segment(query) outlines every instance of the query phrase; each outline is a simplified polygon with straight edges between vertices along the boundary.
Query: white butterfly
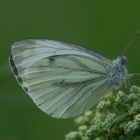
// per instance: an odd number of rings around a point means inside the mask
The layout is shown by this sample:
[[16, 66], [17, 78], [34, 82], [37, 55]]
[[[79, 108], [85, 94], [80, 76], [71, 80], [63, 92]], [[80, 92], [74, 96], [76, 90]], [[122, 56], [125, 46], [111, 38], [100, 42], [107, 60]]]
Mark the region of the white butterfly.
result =
[[39, 39], [28, 39], [21, 41], [17, 42], [12, 45], [12, 53], [10, 59], [10, 63], [13, 71], [17, 80], [26, 93], [31, 97], [33, 101], [41, 110], [55, 118], [68, 118], [76, 116], [90, 109], [104, 97], [104, 95], [110, 91], [117, 91], [123, 83], [127, 83], [129, 77], [128, 72], [126, 67], [127, 59], [126, 57], [119, 57], [115, 60], [112, 61], [107, 58], [96, 53], [80, 47], [75, 45], [60, 42], [51, 40]]

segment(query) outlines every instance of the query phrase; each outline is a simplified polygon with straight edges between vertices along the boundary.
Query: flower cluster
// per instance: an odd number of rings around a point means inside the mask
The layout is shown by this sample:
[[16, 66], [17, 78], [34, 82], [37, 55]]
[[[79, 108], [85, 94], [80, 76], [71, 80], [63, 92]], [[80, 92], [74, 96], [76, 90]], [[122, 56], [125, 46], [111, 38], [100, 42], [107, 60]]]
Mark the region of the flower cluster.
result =
[[115, 93], [110, 93], [105, 96], [103, 100], [100, 101], [96, 107], [96, 108], [91, 111], [86, 112], [84, 115], [79, 117], [75, 119], [75, 123], [76, 123], [78, 127], [78, 131], [72, 132], [71, 132], [65, 136], [65, 140], [139, 140], [140, 138], [140, 87], [134, 86], [132, 86], [128, 94], [121, 91], [120, 90], [118, 95], [113, 94]]

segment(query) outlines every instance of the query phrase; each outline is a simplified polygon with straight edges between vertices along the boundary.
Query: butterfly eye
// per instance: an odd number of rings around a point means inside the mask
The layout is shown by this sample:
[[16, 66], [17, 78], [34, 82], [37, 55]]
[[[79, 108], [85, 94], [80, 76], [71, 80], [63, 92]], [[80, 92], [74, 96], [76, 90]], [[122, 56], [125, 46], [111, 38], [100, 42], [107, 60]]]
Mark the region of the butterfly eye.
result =
[[121, 57], [121, 63], [122, 65], [126, 65], [128, 61], [127, 57], [126, 56], [122, 56], [124, 57]]

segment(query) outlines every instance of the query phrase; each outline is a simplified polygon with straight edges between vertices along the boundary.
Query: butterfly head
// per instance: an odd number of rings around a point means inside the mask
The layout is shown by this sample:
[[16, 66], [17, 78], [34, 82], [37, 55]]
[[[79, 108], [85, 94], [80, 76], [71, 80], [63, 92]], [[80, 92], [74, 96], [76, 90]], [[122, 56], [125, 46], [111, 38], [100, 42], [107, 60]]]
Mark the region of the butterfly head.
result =
[[126, 67], [128, 62], [128, 60], [126, 56], [123, 56], [119, 57], [117, 59], [113, 60], [113, 64], [116, 68], [116, 66], [119, 67]]
[[128, 61], [127, 57], [126, 56], [122, 56], [120, 59], [120, 63], [123, 65], [127, 65]]

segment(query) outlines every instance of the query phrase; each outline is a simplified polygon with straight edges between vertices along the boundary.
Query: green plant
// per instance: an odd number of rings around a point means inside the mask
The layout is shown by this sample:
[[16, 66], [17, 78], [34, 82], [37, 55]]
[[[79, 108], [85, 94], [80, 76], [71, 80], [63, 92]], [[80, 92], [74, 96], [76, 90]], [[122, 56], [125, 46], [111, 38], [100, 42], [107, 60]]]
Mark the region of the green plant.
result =
[[65, 140], [136, 140], [140, 139], [140, 87], [134, 86], [132, 86], [128, 94], [121, 91], [119, 91], [119, 96], [112, 93], [110, 93], [101, 100], [93, 111], [89, 111], [84, 114], [84, 115], [79, 117], [75, 119], [75, 122], [78, 127], [78, 131], [72, 132], [71, 132], [65, 136]]

